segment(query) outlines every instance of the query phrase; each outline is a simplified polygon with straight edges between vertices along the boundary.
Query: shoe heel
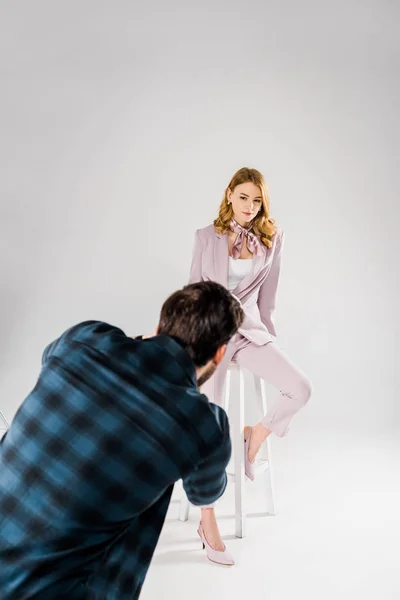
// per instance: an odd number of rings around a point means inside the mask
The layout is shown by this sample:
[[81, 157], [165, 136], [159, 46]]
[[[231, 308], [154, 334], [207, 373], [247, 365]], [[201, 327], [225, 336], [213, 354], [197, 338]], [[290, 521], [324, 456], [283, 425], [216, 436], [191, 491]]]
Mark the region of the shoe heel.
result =
[[205, 545], [202, 539], [202, 537], [199, 530], [197, 532], [201, 540], [202, 544], [202, 549], [205, 549]]

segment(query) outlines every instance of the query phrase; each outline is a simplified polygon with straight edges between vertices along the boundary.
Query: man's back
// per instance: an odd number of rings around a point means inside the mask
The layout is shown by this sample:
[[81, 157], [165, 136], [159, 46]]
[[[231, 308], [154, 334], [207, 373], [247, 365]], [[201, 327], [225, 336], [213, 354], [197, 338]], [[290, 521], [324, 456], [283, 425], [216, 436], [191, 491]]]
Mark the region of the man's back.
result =
[[[188, 479], [217, 447], [223, 449], [217, 469], [229, 458], [228, 429], [225, 413], [210, 405], [197, 389], [195, 368], [189, 356], [174, 339], [161, 335], [144, 341], [129, 338], [119, 329], [100, 322], [87, 322], [72, 328], [46, 349], [43, 358], [43, 369], [34, 389], [24, 402], [0, 445], [0, 595], [2, 600], [30, 598], [114, 598], [104, 591], [113, 588], [112, 578], [118, 580], [119, 596], [132, 598], [132, 569], [147, 569], [165, 514], [174, 481]], [[137, 540], [130, 559], [128, 546], [123, 547], [125, 565], [112, 565], [112, 554], [135, 522]]]

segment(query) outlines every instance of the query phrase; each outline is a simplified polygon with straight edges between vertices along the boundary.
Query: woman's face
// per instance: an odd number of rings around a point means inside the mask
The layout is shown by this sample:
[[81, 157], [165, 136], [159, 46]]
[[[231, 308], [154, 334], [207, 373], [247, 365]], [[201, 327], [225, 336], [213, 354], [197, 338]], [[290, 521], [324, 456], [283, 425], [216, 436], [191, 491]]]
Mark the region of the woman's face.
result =
[[228, 202], [232, 203], [234, 218], [239, 224], [246, 227], [256, 216], [262, 207], [262, 197], [260, 188], [251, 182], [246, 182], [235, 187], [233, 191], [229, 190], [227, 196]]

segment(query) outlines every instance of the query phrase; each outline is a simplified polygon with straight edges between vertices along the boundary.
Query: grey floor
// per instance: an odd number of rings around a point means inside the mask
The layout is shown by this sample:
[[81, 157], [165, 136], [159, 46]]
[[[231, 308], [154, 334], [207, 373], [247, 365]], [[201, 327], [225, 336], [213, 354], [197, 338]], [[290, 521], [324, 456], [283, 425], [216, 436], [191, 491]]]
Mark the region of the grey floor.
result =
[[141, 600], [177, 600], [189, 598], [195, 600], [246, 598], [250, 595], [271, 600], [305, 599], [310, 600], [400, 600], [400, 445], [398, 436], [338, 436], [334, 434], [308, 437], [306, 442], [300, 432], [282, 440], [273, 440], [276, 481], [277, 515], [273, 517], [263, 516], [263, 479], [246, 486], [249, 517], [247, 521], [247, 537], [241, 540], [234, 537], [234, 518], [233, 491], [230, 486], [218, 505], [221, 530], [226, 544], [236, 560], [235, 567], [220, 567], [208, 561], [196, 533], [199, 511], [193, 507], [187, 523], [177, 521], [179, 488], [175, 490], [166, 522], [141, 595]]

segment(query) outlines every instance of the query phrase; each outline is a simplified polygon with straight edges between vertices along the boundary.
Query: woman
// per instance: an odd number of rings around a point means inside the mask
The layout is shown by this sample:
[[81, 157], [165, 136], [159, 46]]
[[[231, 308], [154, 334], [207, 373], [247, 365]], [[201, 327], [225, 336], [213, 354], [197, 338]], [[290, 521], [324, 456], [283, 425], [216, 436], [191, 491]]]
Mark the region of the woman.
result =
[[[274, 341], [276, 335], [273, 320], [278, 283], [284, 234], [270, 217], [268, 190], [263, 175], [255, 169], [241, 168], [233, 177], [225, 191], [219, 210], [219, 215], [212, 225], [196, 231], [190, 278], [190, 283], [209, 280], [217, 281], [229, 289], [240, 301], [245, 312], [245, 321], [228, 345], [224, 358], [213, 376], [202, 390], [212, 402], [222, 405], [224, 382], [228, 366], [232, 359], [276, 387], [280, 392], [278, 400], [273, 408], [254, 427], [246, 426], [244, 431], [245, 465], [246, 475], [254, 481], [254, 461], [263, 442], [272, 433], [282, 437], [287, 434], [289, 424], [294, 414], [307, 403], [311, 394], [311, 384], [304, 374], [287, 358]], [[213, 506], [202, 508], [199, 532], [203, 540], [209, 558], [222, 564], [234, 564], [220, 537]]]

